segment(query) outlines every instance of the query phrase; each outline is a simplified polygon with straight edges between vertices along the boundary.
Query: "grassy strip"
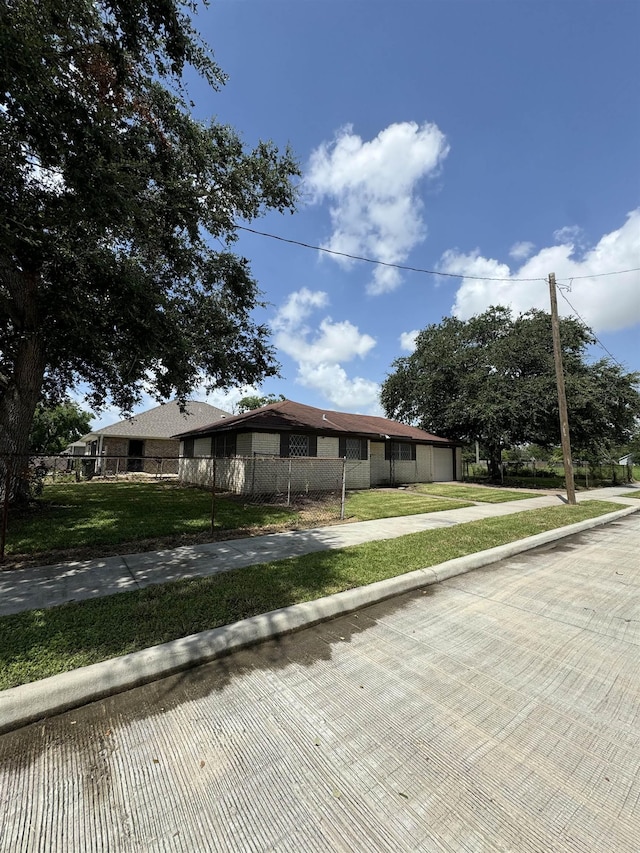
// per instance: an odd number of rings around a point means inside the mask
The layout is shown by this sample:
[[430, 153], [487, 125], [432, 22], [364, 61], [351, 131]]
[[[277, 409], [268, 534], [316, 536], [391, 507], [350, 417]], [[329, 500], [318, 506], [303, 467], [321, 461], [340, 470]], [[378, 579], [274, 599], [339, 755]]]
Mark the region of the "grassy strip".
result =
[[619, 497], [629, 497], [636, 498], [640, 499], [640, 489], [636, 490], [623, 493], [620, 494]]
[[351, 494], [345, 505], [345, 514], [348, 519], [361, 521], [441, 511], [462, 508], [473, 505], [469, 500], [461, 501], [443, 500], [439, 497], [423, 496], [414, 491], [403, 490], [399, 491], [389, 491], [363, 490]]
[[265, 563], [211, 577], [180, 581], [97, 599], [0, 617], [0, 690], [138, 650], [289, 605], [310, 600], [439, 563], [620, 509], [619, 505], [601, 501], [588, 501], [575, 506], [559, 506], [509, 515], [408, 535], [403, 537]]
[[456, 485], [436, 483], [426, 483], [415, 486], [417, 492], [433, 495], [470, 501], [496, 504], [516, 500], [530, 499], [537, 496], [533, 494], [507, 490], [502, 488], [495, 488], [465, 485]]

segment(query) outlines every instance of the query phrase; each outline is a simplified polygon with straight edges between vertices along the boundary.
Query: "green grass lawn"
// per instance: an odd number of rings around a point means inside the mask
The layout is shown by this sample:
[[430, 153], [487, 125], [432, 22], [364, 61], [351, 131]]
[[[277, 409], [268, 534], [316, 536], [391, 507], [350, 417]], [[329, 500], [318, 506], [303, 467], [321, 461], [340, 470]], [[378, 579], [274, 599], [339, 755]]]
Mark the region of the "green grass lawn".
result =
[[137, 591], [40, 610], [0, 617], [0, 690], [121, 655], [292, 604], [310, 600], [412, 571], [619, 509], [619, 505], [600, 501], [587, 501], [575, 506], [557, 506], [408, 535], [397, 539], [373, 542], [344, 549], [326, 551], [249, 567], [206, 578], [174, 582]]
[[426, 494], [469, 501], [489, 503], [498, 503], [531, 498], [536, 495], [499, 488], [482, 487], [478, 486], [461, 484], [457, 485], [438, 483], [425, 483], [416, 485], [416, 491]]
[[[47, 485], [38, 509], [10, 516], [7, 534], [6, 554], [10, 557], [16, 554], [34, 554], [66, 549], [111, 545], [145, 539], [153, 539], [203, 533], [210, 530], [212, 503], [211, 494], [201, 489], [184, 487], [171, 483], [104, 483], [85, 482]], [[216, 497], [215, 508], [215, 528], [229, 530], [278, 525], [283, 526], [297, 519], [298, 514], [282, 507], [266, 506], [246, 506], [237, 501]]]
[[361, 521], [434, 512], [471, 506], [470, 499], [463, 501], [443, 500], [439, 498], [422, 495], [414, 491], [404, 490], [364, 490], [350, 493], [345, 505], [345, 515], [348, 519]]
[[[73, 557], [86, 558], [112, 553], [122, 544], [127, 551], [152, 550], [211, 539], [210, 529], [212, 505], [211, 494], [205, 490], [164, 482], [90, 482], [48, 484], [37, 507], [24, 512], [11, 512], [7, 533], [6, 554], [9, 561], [20, 556], [49, 562]], [[245, 504], [242, 500], [217, 496], [215, 502], [215, 529], [218, 539], [232, 531], [258, 532], [262, 529], [270, 531], [338, 519], [339, 502], [330, 507], [333, 516], [326, 513], [321, 505], [311, 508], [304, 519], [297, 510], [280, 506]], [[346, 517], [354, 521], [430, 512], [470, 505], [402, 491], [367, 491], [352, 493], [346, 505]]]
[[622, 493], [618, 496], [623, 497], [629, 497], [636, 498], [640, 499], [640, 489], [635, 490]]

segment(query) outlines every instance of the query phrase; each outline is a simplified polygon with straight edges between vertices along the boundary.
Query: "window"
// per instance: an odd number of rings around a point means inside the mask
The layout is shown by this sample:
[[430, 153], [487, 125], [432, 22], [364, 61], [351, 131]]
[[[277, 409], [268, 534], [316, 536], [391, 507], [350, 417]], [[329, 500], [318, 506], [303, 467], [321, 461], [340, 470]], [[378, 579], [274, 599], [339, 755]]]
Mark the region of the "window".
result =
[[317, 436], [306, 434], [280, 433], [280, 457], [317, 457]]
[[396, 461], [415, 461], [416, 457], [416, 446], [414, 443], [393, 441], [385, 443], [385, 459], [392, 459]]
[[227, 433], [212, 436], [212, 455], [217, 458], [224, 458], [231, 457], [236, 455], [236, 434]]
[[194, 438], [185, 438], [183, 441], [183, 456], [186, 458], [193, 458], [194, 454]]
[[367, 439], [357, 438], [339, 438], [339, 456], [348, 460], [353, 460], [366, 461], [368, 458], [368, 443]]
[[289, 438], [289, 456], [294, 457], [309, 457], [309, 436], [305, 435], [292, 434]]

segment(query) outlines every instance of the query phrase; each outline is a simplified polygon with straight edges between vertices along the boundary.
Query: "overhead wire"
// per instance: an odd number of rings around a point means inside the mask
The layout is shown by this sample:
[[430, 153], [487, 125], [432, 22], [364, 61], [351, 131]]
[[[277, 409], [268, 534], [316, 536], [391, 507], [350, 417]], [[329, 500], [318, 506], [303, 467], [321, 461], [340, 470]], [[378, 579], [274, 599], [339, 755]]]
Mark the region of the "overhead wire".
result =
[[[460, 273], [451, 273], [378, 260], [367, 257], [334, 250], [251, 228], [247, 226], [235, 225], [237, 229], [285, 243], [295, 245], [328, 254], [377, 265], [413, 272], [445, 277], [482, 281], [515, 282], [530, 282], [547, 281], [547, 277], [499, 277], [471, 275]], [[585, 279], [608, 276], [640, 271], [640, 267], [623, 270], [619, 270], [572, 277], [571, 280]], [[565, 282], [568, 278], [558, 279]]]
[[[587, 323], [585, 321], [566, 296], [562, 289], [558, 288], [557, 291], [574, 313], [577, 318], [586, 326], [589, 328]], [[602, 343], [592, 330], [591, 332], [595, 340], [598, 344], [620, 368], [624, 370], [626, 369], [615, 357], [603, 343]]]
[[523, 278], [501, 278], [497, 277], [468, 275], [444, 272], [378, 260], [329, 249], [322, 247], [264, 232], [244, 226], [236, 226], [238, 229], [286, 243], [295, 245], [333, 255], [377, 265], [408, 271], [453, 278], [463, 278], [482, 281], [496, 281], [507, 282], [511, 281], [526, 282], [546, 281], [545, 277]]

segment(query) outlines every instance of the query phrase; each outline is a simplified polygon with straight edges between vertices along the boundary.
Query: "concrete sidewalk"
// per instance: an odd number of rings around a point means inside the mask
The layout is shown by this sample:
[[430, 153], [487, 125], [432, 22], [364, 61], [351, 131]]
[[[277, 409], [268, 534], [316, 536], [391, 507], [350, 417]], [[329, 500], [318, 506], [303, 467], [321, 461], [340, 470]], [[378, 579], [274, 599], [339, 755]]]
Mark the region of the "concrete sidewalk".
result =
[[[207, 576], [264, 562], [315, 552], [346, 547], [376, 540], [392, 539], [411, 533], [540, 508], [559, 505], [563, 499], [561, 494], [547, 494], [499, 504], [476, 504], [469, 507], [424, 514], [337, 525], [237, 539], [160, 551], [118, 556], [0, 572], [0, 615], [61, 605], [67, 602], [105, 596], [180, 579]], [[639, 505], [638, 499], [620, 497], [621, 493], [632, 488], [624, 486], [594, 490], [578, 494], [578, 500], [607, 500], [626, 506]]]

